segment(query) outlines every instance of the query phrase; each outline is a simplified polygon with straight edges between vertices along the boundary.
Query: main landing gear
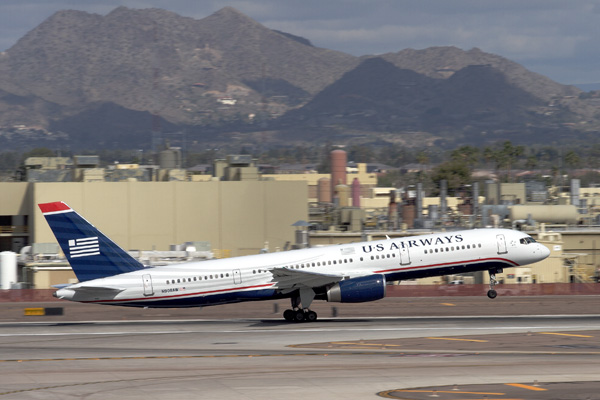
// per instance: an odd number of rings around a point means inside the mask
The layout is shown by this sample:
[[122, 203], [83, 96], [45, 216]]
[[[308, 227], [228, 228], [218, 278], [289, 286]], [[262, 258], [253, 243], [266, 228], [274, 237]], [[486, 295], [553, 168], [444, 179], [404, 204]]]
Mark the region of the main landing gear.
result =
[[317, 320], [317, 313], [311, 310], [295, 309], [286, 309], [283, 315], [286, 321], [291, 322], [313, 322]]
[[294, 294], [291, 298], [291, 305], [292, 309], [285, 310], [283, 314], [284, 319], [289, 322], [313, 322], [317, 320], [317, 313], [308, 308], [314, 299], [315, 294], [312, 289], [302, 289], [294, 293]]
[[503, 271], [500, 269], [492, 269], [488, 271], [489, 273], [489, 277], [490, 281], [489, 285], [490, 289], [488, 290], [487, 295], [490, 299], [493, 299], [497, 297], [497, 293], [494, 289], [495, 285], [499, 283], [496, 279], [496, 273], [500, 273]]

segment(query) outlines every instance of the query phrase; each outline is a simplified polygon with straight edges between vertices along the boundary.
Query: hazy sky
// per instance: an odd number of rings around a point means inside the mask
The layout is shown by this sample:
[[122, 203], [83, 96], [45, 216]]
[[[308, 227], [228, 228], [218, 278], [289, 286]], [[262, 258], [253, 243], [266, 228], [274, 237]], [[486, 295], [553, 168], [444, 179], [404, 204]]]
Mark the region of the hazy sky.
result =
[[355, 55], [378, 54], [398, 51], [406, 48], [421, 49], [433, 46], [453, 45], [466, 50], [477, 47], [484, 51], [504, 56], [556, 81], [567, 84], [600, 83], [600, 0], [329, 0], [247, 0], [227, 1], [204, 0], [0, 0], [0, 52], [8, 49], [21, 37], [58, 10], [75, 9], [104, 15], [121, 5], [133, 8], [163, 8], [184, 16], [201, 19], [226, 6], [231, 6], [268, 27], [308, 38], [316, 46], [342, 51]]

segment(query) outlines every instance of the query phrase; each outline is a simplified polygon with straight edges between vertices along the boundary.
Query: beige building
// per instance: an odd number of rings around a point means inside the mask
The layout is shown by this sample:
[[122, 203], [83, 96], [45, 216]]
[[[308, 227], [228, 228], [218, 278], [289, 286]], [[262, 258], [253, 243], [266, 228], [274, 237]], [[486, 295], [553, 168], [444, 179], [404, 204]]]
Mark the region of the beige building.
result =
[[[305, 182], [308, 186], [308, 202], [314, 202], [318, 201], [318, 187], [320, 179], [331, 179], [331, 174], [310, 173], [297, 174], [262, 174], [262, 179], [281, 181], [286, 181]], [[367, 164], [363, 163], [358, 163], [356, 168], [347, 168], [346, 184], [350, 186], [355, 178], [361, 183], [361, 195], [363, 198], [372, 196], [371, 191], [377, 184], [377, 174], [367, 172]]]
[[256, 254], [268, 244], [271, 251], [284, 247], [287, 242], [294, 243], [296, 229], [290, 225], [299, 220], [307, 220], [306, 193], [306, 182], [245, 181], [239, 182], [78, 182], [56, 183], [0, 183], [0, 245], [2, 250], [19, 251], [23, 245], [34, 243], [55, 242], [54, 237], [36, 204], [63, 200], [126, 250], [168, 250], [170, 245], [193, 241], [208, 241], [216, 253], [225, 256]]

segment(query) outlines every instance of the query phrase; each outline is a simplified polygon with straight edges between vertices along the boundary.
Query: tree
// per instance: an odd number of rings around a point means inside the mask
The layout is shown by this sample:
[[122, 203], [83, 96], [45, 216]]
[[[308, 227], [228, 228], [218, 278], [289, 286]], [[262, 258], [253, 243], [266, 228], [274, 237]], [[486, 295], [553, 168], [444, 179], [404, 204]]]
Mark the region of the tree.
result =
[[494, 161], [496, 165], [496, 169], [505, 169], [508, 177], [508, 181], [512, 180], [511, 179], [511, 175], [512, 167], [517, 161], [519, 157], [523, 155], [525, 150], [523, 146], [514, 146], [511, 141], [504, 141], [501, 148], [497, 150], [493, 150], [487, 147], [484, 152], [484, 157], [488, 158]]
[[572, 168], [576, 168], [579, 167], [581, 160], [579, 156], [575, 151], [571, 150], [566, 153], [566, 154], [564, 159], [566, 164]]
[[471, 182], [471, 171], [466, 162], [459, 160], [452, 160], [438, 165], [432, 172], [431, 178], [435, 183], [445, 179], [447, 182], [449, 191], [455, 192], [462, 186]]
[[419, 151], [417, 154], [417, 162], [420, 164], [426, 164], [429, 162], [429, 158], [428, 154], [424, 151]]
[[526, 168], [531, 169], [535, 169], [538, 163], [538, 158], [532, 155], [528, 157], [525, 164]]
[[56, 155], [54, 151], [50, 149], [46, 148], [42, 147], [44, 148], [35, 148], [29, 151], [22, 154], [22, 159], [24, 162], [27, 158], [32, 157], [55, 157]]
[[477, 147], [466, 145], [452, 151], [451, 155], [451, 159], [455, 161], [462, 161], [466, 163], [471, 169], [476, 165], [479, 159], [480, 151]]

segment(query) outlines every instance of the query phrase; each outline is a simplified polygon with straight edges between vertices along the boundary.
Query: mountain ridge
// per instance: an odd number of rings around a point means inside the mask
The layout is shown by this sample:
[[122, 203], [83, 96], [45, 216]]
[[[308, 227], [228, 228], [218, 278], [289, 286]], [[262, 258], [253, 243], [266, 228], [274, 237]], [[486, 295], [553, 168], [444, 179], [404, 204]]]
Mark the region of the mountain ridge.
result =
[[[156, 8], [138, 10], [120, 6], [103, 16], [74, 10], [59, 11], [22, 37], [14, 46], [0, 54], [0, 129], [20, 125], [67, 129], [84, 143], [86, 126], [97, 120], [92, 113], [98, 109], [110, 120], [107, 109], [115, 111], [115, 123], [105, 128], [119, 132], [125, 146], [145, 146], [139, 133], [128, 143], [127, 133], [151, 128], [152, 122], [140, 128], [140, 112], [164, 118], [164, 126], [196, 132], [210, 133], [217, 140], [227, 132], [289, 129], [289, 123], [297, 123], [293, 131], [316, 129], [325, 137], [332, 125], [336, 131], [359, 126], [370, 135], [393, 128], [394, 134], [419, 128], [437, 136], [443, 130], [457, 133], [472, 123], [468, 119], [486, 112], [465, 112], [467, 105], [475, 110], [482, 104], [493, 104], [494, 97], [537, 98], [524, 103], [504, 100], [504, 106], [494, 105], [488, 113], [500, 110], [513, 118], [487, 117], [486, 129], [498, 130], [506, 120], [518, 127], [560, 125], [556, 118], [539, 119], [541, 114], [562, 115], [564, 124], [598, 119], [598, 108], [577, 98], [581, 92], [578, 88], [558, 84], [507, 59], [475, 48], [466, 51], [453, 47], [434, 47], [422, 50], [406, 49], [377, 56], [356, 57], [345, 53], [313, 46], [308, 39], [269, 29], [232, 7], [226, 7], [202, 19], [194, 19]], [[378, 67], [398, 80], [353, 72], [370, 59], [383, 60], [391, 65]], [[415, 102], [404, 95], [407, 90], [402, 78], [422, 82]], [[321, 115], [336, 113], [348, 114], [350, 110], [367, 117], [341, 121]], [[480, 91], [468, 82], [478, 76], [480, 86], [498, 93]], [[485, 67], [495, 72], [477, 75], [473, 66]], [[345, 93], [345, 100], [335, 104], [335, 90]], [[127, 111], [135, 123], [127, 124]], [[459, 84], [459, 78], [468, 72], [468, 76]], [[438, 80], [437, 85], [424, 78]], [[99, 104], [114, 105], [103, 109]], [[517, 89], [527, 93], [517, 95]]]

